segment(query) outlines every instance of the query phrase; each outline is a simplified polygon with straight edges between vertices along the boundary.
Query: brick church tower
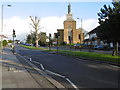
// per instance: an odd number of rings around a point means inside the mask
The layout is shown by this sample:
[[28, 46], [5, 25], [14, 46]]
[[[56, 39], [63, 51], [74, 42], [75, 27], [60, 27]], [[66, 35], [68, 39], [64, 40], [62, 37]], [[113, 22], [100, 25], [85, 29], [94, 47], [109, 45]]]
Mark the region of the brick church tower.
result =
[[66, 19], [63, 24], [64, 24], [64, 29], [57, 29], [57, 30], [60, 34], [59, 43], [66, 42], [67, 44], [72, 43], [84, 43], [82, 42], [84, 39], [84, 34], [81, 29], [76, 29], [76, 22], [73, 18], [73, 14], [71, 12], [71, 6], [69, 2], [68, 9], [68, 13], [66, 15]]

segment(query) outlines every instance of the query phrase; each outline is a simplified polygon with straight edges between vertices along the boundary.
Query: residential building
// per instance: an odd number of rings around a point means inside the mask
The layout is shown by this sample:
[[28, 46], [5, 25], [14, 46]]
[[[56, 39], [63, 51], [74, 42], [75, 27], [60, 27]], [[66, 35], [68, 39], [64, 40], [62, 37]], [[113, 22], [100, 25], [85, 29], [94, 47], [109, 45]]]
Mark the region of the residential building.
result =
[[[90, 35], [89, 36], [89, 38], [84, 40], [84, 44], [88, 45], [89, 46], [103, 45], [109, 45], [101, 40], [100, 39], [97, 35], [96, 32], [96, 28], [98, 27], [95, 28], [86, 34]], [[110, 43], [110, 47], [113, 47], [113, 45], [114, 44]]]

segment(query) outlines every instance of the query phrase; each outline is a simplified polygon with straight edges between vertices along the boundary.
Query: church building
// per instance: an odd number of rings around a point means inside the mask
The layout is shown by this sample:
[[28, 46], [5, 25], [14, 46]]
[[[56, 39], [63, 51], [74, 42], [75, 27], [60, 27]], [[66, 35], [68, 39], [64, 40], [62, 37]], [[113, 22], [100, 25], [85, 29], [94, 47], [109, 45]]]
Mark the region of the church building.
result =
[[58, 42], [61, 43], [66, 42], [67, 44], [72, 43], [83, 43], [84, 38], [84, 34], [82, 30], [80, 29], [76, 29], [76, 22], [73, 18], [73, 14], [71, 12], [71, 6], [69, 2], [68, 8], [68, 12], [66, 16], [66, 19], [63, 24], [64, 24], [64, 29], [57, 29], [58, 34], [59, 32], [59, 37]]

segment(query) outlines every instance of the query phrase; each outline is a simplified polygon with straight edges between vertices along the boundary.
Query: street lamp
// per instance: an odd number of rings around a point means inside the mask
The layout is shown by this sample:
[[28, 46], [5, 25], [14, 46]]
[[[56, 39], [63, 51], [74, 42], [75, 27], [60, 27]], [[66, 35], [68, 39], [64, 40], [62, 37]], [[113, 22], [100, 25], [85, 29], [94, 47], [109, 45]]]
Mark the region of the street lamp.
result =
[[[81, 20], [81, 29], [82, 27], [82, 18]], [[78, 18], [77, 18], [78, 20], [80, 19]]]
[[1, 10], [1, 60], [2, 58], [3, 45], [3, 36], [2, 38], [3, 34], [2, 36], [3, 32], [3, 7], [6, 6], [11, 7], [11, 5], [2, 5]]
[[1, 19], [1, 32], [3, 32], [3, 7], [6, 6], [11, 7], [11, 5], [2, 5], [2, 6], [1, 12], [2, 11], [1, 15], [2, 13], [1, 17], [2, 21]]
[[[79, 34], [78, 37], [80, 41], [81, 44], [81, 34]], [[82, 18], [81, 20], [81, 32], [82, 30]], [[81, 45], [80, 47], [80, 52], [81, 50]], [[78, 18], [77, 18], [78, 20], [80, 19]]]

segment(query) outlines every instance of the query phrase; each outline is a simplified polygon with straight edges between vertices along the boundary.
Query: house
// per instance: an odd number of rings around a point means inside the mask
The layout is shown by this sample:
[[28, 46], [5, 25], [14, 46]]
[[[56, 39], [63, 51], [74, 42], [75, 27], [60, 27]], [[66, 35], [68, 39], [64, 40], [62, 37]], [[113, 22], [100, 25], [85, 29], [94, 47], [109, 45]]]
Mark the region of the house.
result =
[[0, 35], [0, 41], [3, 40], [8, 40], [8, 38], [6, 36], [2, 35]]
[[90, 35], [88, 36], [90, 37], [84, 40], [84, 44], [89, 45], [87, 46], [92, 46], [93, 47], [97, 45], [107, 45], [107, 43], [105, 43], [101, 40], [100, 39], [97, 35], [96, 33], [97, 29], [96, 28], [98, 27], [95, 28], [86, 34]]

